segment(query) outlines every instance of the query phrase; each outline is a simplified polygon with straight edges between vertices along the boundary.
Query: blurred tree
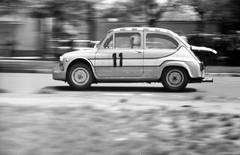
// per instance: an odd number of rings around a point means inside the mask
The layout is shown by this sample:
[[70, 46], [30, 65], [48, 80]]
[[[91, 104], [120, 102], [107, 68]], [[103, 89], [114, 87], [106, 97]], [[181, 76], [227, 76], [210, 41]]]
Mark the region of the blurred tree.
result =
[[117, 2], [114, 4], [114, 8], [111, 8], [106, 11], [103, 15], [103, 17], [119, 18], [130, 20], [137, 17], [143, 17], [147, 22], [150, 27], [152, 27], [156, 26], [156, 22], [160, 19], [161, 19], [164, 13], [170, 11], [176, 10], [180, 8], [181, 0], [167, 0], [163, 3], [159, 3], [159, 1], [157, 0], [128, 0], [130, 1], [122, 2]]
[[[63, 23], [67, 21], [67, 22], [74, 23], [74, 25], [79, 24], [78, 20], [80, 21], [80, 15], [78, 15], [79, 11], [80, 10], [82, 10], [83, 4], [85, 2], [78, 0], [80, 1], [70, 0], [60, 0], [62, 1], [54, 0], [43, 0], [41, 1], [32, 1], [30, 6], [29, 13], [31, 17], [39, 19], [40, 21], [43, 20], [48, 17], [53, 18], [53, 30], [52, 28], [53, 34], [52, 38], [58, 38], [62, 35], [63, 29], [62, 30]], [[78, 8], [79, 10], [77, 10], [77, 6]], [[41, 26], [41, 21], [40, 24]]]
[[14, 15], [19, 13], [20, 11], [21, 9], [22, 11], [24, 4], [25, 6], [25, 1], [23, 0], [0, 0], [0, 16], [9, 15]]
[[101, 16], [103, 18], [117, 18], [121, 20], [125, 20], [126, 21], [131, 20], [131, 16], [129, 12], [129, 10], [126, 10], [131, 6], [128, 6], [128, 3], [117, 1], [113, 3], [111, 7], [108, 6], [107, 8], [99, 8], [99, 9], [101, 13], [100, 17]]
[[192, 7], [193, 7], [194, 11], [198, 14], [200, 20], [199, 23], [198, 29], [197, 31], [203, 32], [204, 30], [204, 21], [208, 19], [207, 16], [209, 16], [210, 12], [211, 14], [212, 12], [217, 5], [216, 4], [217, 1], [215, 0], [186, 0], [187, 1], [183, 1], [184, 6], [185, 5], [188, 5]]
[[[95, 26], [95, 15], [96, 11], [94, 6], [97, 2], [98, 3], [102, 1], [86, 0], [60, 0], [62, 1], [56, 0], [45, 0], [45, 2], [37, 8], [33, 7], [32, 15], [38, 17], [50, 17], [54, 18], [54, 28], [53, 26], [54, 37], [58, 37], [57, 36], [62, 29], [62, 23], [64, 22], [68, 22], [75, 26], [80, 26], [82, 21], [87, 22], [88, 28], [89, 26], [88, 33], [94, 34]], [[89, 39], [95, 39], [94, 35], [93, 35], [89, 37], [91, 38]]]
[[95, 36], [90, 34], [95, 34], [95, 21], [94, 19], [95, 15], [95, 11], [94, 4], [98, 2], [90, 0], [43, 0], [39, 1], [29, 0], [29, 12], [28, 12], [30, 16], [38, 19], [40, 36], [42, 41], [42, 51], [45, 51], [46, 45], [45, 47], [46, 43], [45, 41], [51, 39], [46, 37], [50, 35], [43, 34], [45, 33], [45, 31], [44, 26], [41, 26], [45, 23], [44, 20], [49, 17], [53, 19], [52, 37], [53, 39], [62, 38], [71, 38], [73, 34], [71, 34], [64, 32], [63, 28], [63, 24], [65, 23], [69, 23], [74, 26], [79, 26], [83, 23], [80, 22], [86, 22], [88, 26], [88, 31], [90, 39], [95, 39]]
[[184, 0], [186, 1], [182, 1], [183, 5], [188, 5], [194, 8], [195, 12], [199, 15], [200, 20], [199, 25], [199, 31], [203, 32], [204, 28], [204, 21], [208, 20], [220, 22], [221, 24], [222, 32], [226, 32], [230, 29], [239, 29], [240, 25], [240, 1], [238, 0], [190, 0]]
[[81, 22], [86, 22], [88, 26], [88, 32], [85, 32], [91, 34], [89, 39], [95, 39], [96, 23], [95, 25], [96, 9], [95, 5], [101, 2], [103, 0], [37, 0], [39, 1], [33, 0], [0, 0], [0, 15], [7, 15], [11, 14], [20, 15], [19, 12], [26, 14], [29, 16], [37, 19], [39, 35], [39, 41], [42, 45], [42, 51], [46, 51], [45, 50], [46, 41], [50, 38], [45, 38], [47, 37], [44, 25], [46, 18], [53, 18], [53, 27], [52, 32], [53, 30], [52, 38], [58, 38], [62, 36], [67, 34], [63, 32], [63, 22], [67, 22], [75, 26], [81, 25]]
[[[154, 27], [156, 26], [156, 22], [164, 16], [162, 15], [166, 12], [169, 12], [174, 10], [178, 10], [180, 7], [181, 1], [179, 0], [166, 0], [166, 2], [164, 3], [160, 3], [156, 0], [141, 0], [143, 5], [143, 7], [138, 11], [144, 11], [145, 13], [145, 18], [147, 19], [149, 27]], [[137, 6], [137, 0], [132, 0], [136, 3], [133, 5]], [[138, 12], [136, 9], [136, 13]]]
[[[15, 19], [15, 16], [20, 14], [24, 11], [25, 7], [25, 1], [23, 0], [0, 0], [0, 16], [5, 16], [8, 18]], [[1, 36], [3, 40], [3, 44], [0, 45], [6, 50], [4, 51], [8, 53], [8, 56], [13, 56], [14, 51], [16, 43], [16, 41], [14, 37], [14, 32], [15, 28], [14, 24], [11, 24], [9, 27], [10, 29], [6, 31], [5, 29], [4, 32], [8, 34], [2, 35], [1, 33]]]
[[86, 8], [85, 17], [84, 15], [85, 20], [87, 23], [88, 27], [88, 31], [89, 33], [91, 32], [90, 40], [91, 38], [91, 40], [95, 40], [96, 38], [96, 19], [95, 21], [96, 15], [96, 11], [95, 6], [96, 2], [92, 1], [90, 1], [86, 3], [86, 5], [85, 10]]
[[230, 29], [231, 30], [239, 30], [240, 24], [240, 1], [238, 0], [219, 0], [215, 6], [218, 6], [213, 9], [212, 14], [210, 18], [210, 19], [221, 22], [221, 28], [223, 33], [228, 33]]
[[240, 1], [238, 0], [230, 0], [231, 11], [232, 19], [231, 19], [233, 23], [234, 21], [234, 29], [236, 30], [240, 30], [240, 8], [239, 10], [240, 6]]

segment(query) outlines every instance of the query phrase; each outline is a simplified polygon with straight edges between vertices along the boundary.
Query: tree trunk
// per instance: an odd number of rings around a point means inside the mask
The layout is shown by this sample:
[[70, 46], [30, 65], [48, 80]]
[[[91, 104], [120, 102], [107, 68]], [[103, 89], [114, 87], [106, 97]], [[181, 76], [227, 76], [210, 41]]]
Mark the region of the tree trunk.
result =
[[204, 13], [200, 13], [200, 20], [198, 25], [198, 29], [200, 32], [204, 32], [205, 30], [205, 24], [204, 17]]
[[44, 49], [43, 37], [42, 28], [43, 30], [42, 25], [42, 18], [38, 18], [40, 17], [36, 18], [37, 22], [37, 26], [38, 38], [38, 45], [39, 43], [38, 52], [40, 52], [36, 55], [43, 56], [43, 47]]
[[92, 40], [96, 40], [96, 25], [94, 17], [95, 9], [94, 9], [92, 4], [90, 2], [87, 6], [88, 13], [87, 22], [88, 27], [89, 39]]
[[53, 33], [52, 38], [56, 38], [54, 39], [59, 38], [61, 37], [62, 27], [62, 21], [60, 21], [60, 20], [55, 18], [54, 20], [53, 18], [53, 26], [52, 31]]
[[150, 27], [156, 27], [156, 20], [154, 19], [150, 19], [149, 18], [148, 23]]

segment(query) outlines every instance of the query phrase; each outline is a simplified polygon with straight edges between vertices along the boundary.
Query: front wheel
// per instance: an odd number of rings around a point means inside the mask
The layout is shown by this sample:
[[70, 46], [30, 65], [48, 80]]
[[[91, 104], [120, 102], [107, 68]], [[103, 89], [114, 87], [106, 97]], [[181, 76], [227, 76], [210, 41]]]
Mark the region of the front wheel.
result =
[[169, 91], [183, 91], [187, 85], [189, 80], [187, 72], [182, 68], [175, 67], [171, 67], [166, 69], [165, 69], [162, 75], [162, 83], [165, 89], [167, 89]]
[[85, 64], [84, 64], [78, 63], [80, 64], [75, 64], [72, 66], [71, 67], [68, 72], [67, 77], [68, 82], [71, 87], [77, 90], [83, 90], [89, 88], [92, 83], [93, 79], [93, 75], [91, 70], [90, 67]]

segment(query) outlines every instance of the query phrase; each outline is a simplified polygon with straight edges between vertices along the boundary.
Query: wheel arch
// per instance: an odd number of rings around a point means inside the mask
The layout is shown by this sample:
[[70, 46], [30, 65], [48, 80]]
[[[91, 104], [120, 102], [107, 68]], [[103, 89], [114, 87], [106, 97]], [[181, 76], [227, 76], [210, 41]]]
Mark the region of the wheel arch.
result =
[[189, 78], [193, 77], [192, 73], [191, 73], [190, 69], [187, 64], [186, 64], [183, 62], [169, 61], [164, 63], [162, 64], [164, 65], [161, 65], [162, 70], [161, 68], [161, 74], [159, 79], [161, 80], [163, 73], [167, 68], [176, 67], [181, 68], [185, 70], [189, 77]]
[[[94, 78], [95, 81], [95, 75], [92, 63], [90, 63], [92, 62], [87, 59], [83, 58], [78, 58], [73, 60], [72, 60], [67, 67], [67, 69], [66, 73], [67, 75], [69, 71], [72, 66], [78, 63], [82, 63], [88, 65], [90, 68], [93, 74]], [[66, 80], [68, 80], [67, 78]]]

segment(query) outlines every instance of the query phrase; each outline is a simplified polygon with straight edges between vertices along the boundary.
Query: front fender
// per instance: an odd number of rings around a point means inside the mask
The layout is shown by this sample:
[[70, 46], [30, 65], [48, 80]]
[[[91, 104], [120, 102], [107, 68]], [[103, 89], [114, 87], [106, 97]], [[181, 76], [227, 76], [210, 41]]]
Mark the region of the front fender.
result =
[[95, 69], [94, 71], [93, 65], [91, 61], [91, 60], [88, 59], [83, 57], [77, 57], [79, 58], [75, 58], [69, 61], [69, 62], [66, 66], [66, 72], [67, 72], [70, 66], [76, 63], [82, 63], [80, 62], [88, 64], [91, 68], [94, 75], [95, 77], [96, 73], [95, 75]]

